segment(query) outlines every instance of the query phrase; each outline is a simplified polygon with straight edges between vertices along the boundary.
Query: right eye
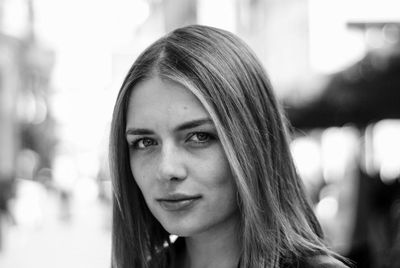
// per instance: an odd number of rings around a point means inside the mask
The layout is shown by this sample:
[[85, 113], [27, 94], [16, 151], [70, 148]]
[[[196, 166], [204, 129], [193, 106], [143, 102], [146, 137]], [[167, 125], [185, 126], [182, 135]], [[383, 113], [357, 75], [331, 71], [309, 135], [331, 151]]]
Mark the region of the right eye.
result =
[[157, 143], [154, 139], [148, 138], [140, 138], [132, 143], [133, 148], [136, 149], [146, 149], [148, 147], [152, 146], [157, 145]]

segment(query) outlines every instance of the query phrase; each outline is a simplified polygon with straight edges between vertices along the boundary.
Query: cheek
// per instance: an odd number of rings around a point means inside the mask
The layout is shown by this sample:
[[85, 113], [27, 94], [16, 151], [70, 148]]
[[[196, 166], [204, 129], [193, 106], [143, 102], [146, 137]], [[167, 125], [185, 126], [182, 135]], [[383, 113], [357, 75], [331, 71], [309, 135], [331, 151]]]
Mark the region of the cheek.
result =
[[224, 220], [227, 216], [228, 217], [237, 210], [238, 206], [237, 199], [237, 191], [233, 176], [229, 166], [227, 163], [220, 163], [219, 168], [214, 170], [209, 176], [205, 186], [207, 187], [208, 198], [207, 209], [208, 213], [210, 213], [211, 217], [218, 221]]
[[200, 178], [202, 178], [202, 181], [208, 190], [208, 192], [213, 193], [213, 195], [218, 196], [229, 199], [236, 195], [236, 189], [232, 172], [227, 159], [222, 151], [222, 147], [218, 150], [216, 150], [209, 155], [208, 161], [204, 162], [203, 161], [203, 165], [198, 165], [197, 170]]
[[225, 156], [223, 152], [221, 147], [219, 147], [218, 150], [214, 151], [212, 156], [208, 159], [207, 167], [204, 167], [202, 170], [206, 172], [211, 182], [215, 184], [215, 186], [225, 186], [233, 184], [233, 177], [228, 161]]
[[145, 165], [136, 159], [131, 159], [130, 164], [131, 172], [134, 178], [136, 183], [140, 189], [142, 193], [146, 200], [150, 192], [151, 188], [151, 180], [148, 179], [150, 174], [151, 173], [149, 173], [152, 169], [147, 166], [149, 165]]

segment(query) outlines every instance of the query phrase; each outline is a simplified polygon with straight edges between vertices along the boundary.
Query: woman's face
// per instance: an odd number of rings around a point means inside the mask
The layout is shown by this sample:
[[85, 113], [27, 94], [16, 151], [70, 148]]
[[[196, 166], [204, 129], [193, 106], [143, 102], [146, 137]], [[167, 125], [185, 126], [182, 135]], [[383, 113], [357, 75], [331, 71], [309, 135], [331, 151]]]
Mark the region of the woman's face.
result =
[[181, 236], [193, 236], [207, 231], [223, 229], [237, 221], [237, 211], [236, 192], [231, 171], [215, 128], [208, 113], [199, 101], [189, 90], [174, 82], [163, 80], [156, 77], [136, 85], [130, 98], [127, 117], [126, 136], [129, 146], [131, 171], [136, 182], [140, 189], [151, 212], [168, 232]]

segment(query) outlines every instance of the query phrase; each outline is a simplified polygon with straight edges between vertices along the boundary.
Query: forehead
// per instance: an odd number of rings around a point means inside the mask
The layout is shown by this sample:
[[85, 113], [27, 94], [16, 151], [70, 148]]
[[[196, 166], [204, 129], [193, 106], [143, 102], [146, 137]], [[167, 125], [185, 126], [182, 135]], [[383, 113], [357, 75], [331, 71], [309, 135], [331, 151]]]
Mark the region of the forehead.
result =
[[195, 120], [202, 118], [209, 118], [208, 113], [195, 95], [189, 90], [178, 83], [168, 80], [163, 80], [158, 77], [154, 77], [139, 83], [133, 88], [129, 101], [129, 104], [127, 114], [127, 127], [140, 125], [141, 126], [146, 126], [155, 123], [177, 124], [182, 121]]

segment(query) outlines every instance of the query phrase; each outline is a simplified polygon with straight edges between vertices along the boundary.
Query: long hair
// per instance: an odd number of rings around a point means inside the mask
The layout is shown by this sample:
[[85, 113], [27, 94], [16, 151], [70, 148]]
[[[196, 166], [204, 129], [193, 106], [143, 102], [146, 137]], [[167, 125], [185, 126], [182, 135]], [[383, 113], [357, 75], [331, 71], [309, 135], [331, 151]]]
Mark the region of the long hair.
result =
[[136, 184], [130, 169], [128, 148], [125, 136], [126, 118], [129, 96], [137, 83], [156, 76], [178, 82], [192, 92], [201, 102], [212, 118], [231, 168], [237, 190], [238, 205], [241, 217], [240, 234], [242, 243], [240, 267], [279, 267], [286, 260], [297, 260], [304, 256], [329, 252], [322, 241], [323, 235], [319, 224], [305, 196], [302, 183], [297, 174], [288, 145], [288, 137], [282, 113], [273, 93], [271, 85], [264, 69], [250, 48], [236, 36], [226, 31], [206, 26], [193, 25], [178, 29], [158, 40], [145, 50], [133, 64], [123, 83], [114, 108], [110, 141], [110, 157], [114, 194], [113, 199], [112, 262], [113, 268], [144, 267], [169, 267], [174, 258], [168, 233], [153, 216], [145, 203], [142, 193]]

